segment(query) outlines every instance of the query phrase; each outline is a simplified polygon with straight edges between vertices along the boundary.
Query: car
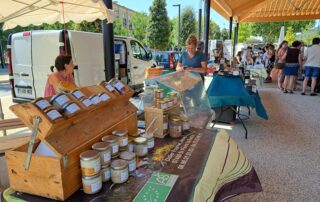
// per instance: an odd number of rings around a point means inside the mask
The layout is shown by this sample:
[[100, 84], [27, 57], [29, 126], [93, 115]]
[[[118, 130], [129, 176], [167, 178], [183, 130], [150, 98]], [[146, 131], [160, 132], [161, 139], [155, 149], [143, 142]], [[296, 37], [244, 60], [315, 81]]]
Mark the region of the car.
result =
[[180, 56], [180, 53], [175, 51], [155, 51], [153, 52], [152, 53], [152, 57], [155, 62], [156, 60], [156, 62], [158, 66], [162, 66], [166, 69], [170, 69], [175, 70], [177, 64]]

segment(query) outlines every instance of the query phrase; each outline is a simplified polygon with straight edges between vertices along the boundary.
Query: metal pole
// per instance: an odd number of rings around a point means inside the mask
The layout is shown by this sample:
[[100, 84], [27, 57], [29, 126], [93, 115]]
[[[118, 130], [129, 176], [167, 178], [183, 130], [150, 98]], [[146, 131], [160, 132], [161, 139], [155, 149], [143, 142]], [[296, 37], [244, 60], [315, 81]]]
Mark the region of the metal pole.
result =
[[178, 17], [179, 15], [178, 20], [178, 45], [179, 51], [181, 46], [180, 41], [180, 37], [181, 23], [180, 7], [180, 4], [178, 4]]
[[234, 35], [234, 40], [233, 53], [233, 57], [235, 57], [235, 51], [236, 45], [238, 42], [238, 37], [239, 23], [236, 23], [236, 25]]
[[205, 20], [204, 25], [205, 23], [204, 36], [204, 46], [205, 44], [204, 49], [206, 58], [207, 58], [208, 52], [208, 47], [209, 33], [210, 17], [210, 4], [211, 0], [205, 0], [205, 9], [204, 7], [205, 15]]
[[[115, 77], [115, 67], [114, 48], [114, 40], [113, 23], [106, 23], [106, 20], [102, 20], [102, 27], [103, 39], [104, 55], [104, 59], [105, 67], [104, 71], [105, 73], [105, 77], [106, 81], [109, 81], [110, 79]], [[112, 9], [112, 0], [103, 0], [104, 3], [108, 9]]]
[[233, 17], [230, 17], [229, 28], [229, 39], [232, 39], [232, 29]]
[[1, 65], [4, 70], [5, 67], [5, 61], [4, 54], [1, 41], [0, 39], [0, 55], [1, 53], [0, 57]]
[[198, 1], [200, 2], [199, 5], [198, 21], [198, 40], [201, 41], [201, 31], [202, 25], [201, 27], [202, 21], [201, 23], [202, 19], [202, 0]]
[[[3, 120], [4, 120], [4, 114], [2, 108], [1, 97], [0, 100], [0, 119]], [[7, 134], [5, 128], [3, 131], [3, 136], [6, 136]]]

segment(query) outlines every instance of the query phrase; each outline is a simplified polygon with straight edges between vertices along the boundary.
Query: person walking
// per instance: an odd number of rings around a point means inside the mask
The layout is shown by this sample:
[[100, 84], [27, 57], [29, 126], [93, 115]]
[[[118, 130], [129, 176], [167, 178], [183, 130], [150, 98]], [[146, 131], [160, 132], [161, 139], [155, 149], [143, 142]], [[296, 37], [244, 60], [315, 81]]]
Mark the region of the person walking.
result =
[[279, 69], [278, 76], [278, 88], [283, 91], [284, 90], [283, 85], [284, 79], [285, 77], [283, 71], [283, 67], [279, 67], [285, 65], [285, 54], [287, 50], [288, 46], [288, 41], [284, 40], [280, 45], [276, 53], [277, 57], [277, 63], [278, 67], [277, 68]]
[[305, 92], [308, 81], [310, 77], [312, 78], [311, 87], [311, 91], [310, 95], [312, 96], [316, 96], [315, 89], [317, 83], [317, 79], [320, 75], [320, 38], [317, 37], [312, 40], [312, 46], [307, 49], [306, 54], [304, 58], [305, 61], [306, 59], [305, 66], [305, 77], [303, 83], [303, 87], [301, 95], [305, 95]]
[[289, 47], [287, 50], [285, 55], [286, 55], [285, 59], [286, 61], [284, 69], [284, 73], [285, 77], [284, 82], [284, 93], [288, 93], [293, 94], [294, 82], [296, 81], [295, 78], [297, 77], [299, 68], [302, 63], [301, 52], [300, 48], [301, 46], [301, 42], [299, 41], [295, 41], [292, 43], [292, 47]]

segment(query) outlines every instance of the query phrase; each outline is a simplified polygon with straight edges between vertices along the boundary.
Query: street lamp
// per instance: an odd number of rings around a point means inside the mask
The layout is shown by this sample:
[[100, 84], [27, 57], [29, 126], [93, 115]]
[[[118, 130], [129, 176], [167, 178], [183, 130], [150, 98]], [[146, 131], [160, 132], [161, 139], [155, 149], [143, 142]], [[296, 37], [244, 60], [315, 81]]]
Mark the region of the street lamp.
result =
[[178, 7], [178, 47], [180, 51], [180, 4], [176, 4], [172, 6], [177, 7]]

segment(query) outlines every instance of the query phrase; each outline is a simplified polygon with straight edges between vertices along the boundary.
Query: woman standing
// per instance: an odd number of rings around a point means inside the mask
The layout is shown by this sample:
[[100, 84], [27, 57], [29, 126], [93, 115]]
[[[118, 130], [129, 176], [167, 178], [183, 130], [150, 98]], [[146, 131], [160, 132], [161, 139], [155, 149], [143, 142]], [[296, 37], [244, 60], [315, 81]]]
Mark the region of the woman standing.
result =
[[[57, 57], [55, 61], [55, 66], [51, 66], [50, 68], [53, 73], [51, 73], [48, 77], [47, 82], [45, 88], [45, 97], [53, 96], [54, 95], [60, 92], [65, 91], [70, 91], [75, 89], [76, 87], [73, 75], [72, 75], [74, 67], [74, 65], [71, 56], [65, 56], [61, 55]], [[55, 67], [57, 71], [55, 73], [54, 71], [54, 67]]]
[[[285, 66], [285, 59], [286, 55], [285, 54], [288, 47], [288, 41], [284, 40], [280, 45], [276, 53], [278, 59], [277, 64]], [[278, 87], [280, 90], [284, 90], [283, 86], [284, 78], [283, 69], [279, 68], [278, 77]]]
[[285, 61], [286, 61], [284, 69], [284, 73], [285, 77], [284, 82], [284, 93], [288, 93], [288, 91], [291, 95], [293, 92], [294, 84], [296, 77], [297, 77], [299, 68], [302, 61], [300, 48], [301, 46], [301, 42], [299, 41], [295, 41], [292, 43], [292, 47], [287, 48], [287, 50], [285, 54]]

